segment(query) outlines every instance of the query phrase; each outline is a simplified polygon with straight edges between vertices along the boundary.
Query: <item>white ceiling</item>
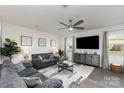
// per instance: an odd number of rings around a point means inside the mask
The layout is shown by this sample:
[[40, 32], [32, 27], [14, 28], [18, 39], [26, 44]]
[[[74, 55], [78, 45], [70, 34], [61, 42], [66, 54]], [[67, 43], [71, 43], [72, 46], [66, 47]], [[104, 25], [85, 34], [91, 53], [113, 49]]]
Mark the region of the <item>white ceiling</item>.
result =
[[[65, 27], [58, 23], [59, 22], [69, 23], [68, 22], [69, 19], [73, 19], [73, 24], [81, 19], [83, 19], [85, 22], [79, 26], [82, 26], [86, 28], [84, 29], [92, 29], [97, 28], [114, 25], [123, 24], [124, 22], [124, 6], [100, 6], [102, 5], [97, 6], [77, 5], [69, 5], [69, 6], [65, 8], [59, 5], [42, 5], [38, 6], [34, 5], [26, 6], [19, 6], [15, 5], [17, 6], [0, 6], [0, 15], [4, 20], [6, 22], [23, 26], [39, 30], [58, 34], [60, 35], [69, 34], [68, 30], [55, 30], [58, 28]], [[79, 31], [75, 31], [75, 33], [77, 32]], [[38, 26], [38, 27], [36, 26], [37, 24]], [[84, 31], [83, 29], [82, 31]]]

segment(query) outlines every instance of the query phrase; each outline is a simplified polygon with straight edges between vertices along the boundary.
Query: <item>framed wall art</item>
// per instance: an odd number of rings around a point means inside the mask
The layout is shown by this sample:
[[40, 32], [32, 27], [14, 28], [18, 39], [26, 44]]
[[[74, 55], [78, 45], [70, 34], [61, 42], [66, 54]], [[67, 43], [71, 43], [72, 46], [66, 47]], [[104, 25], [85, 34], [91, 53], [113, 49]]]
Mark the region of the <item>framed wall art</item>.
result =
[[47, 46], [47, 42], [46, 38], [38, 38], [38, 46], [41, 47], [46, 47]]
[[21, 46], [32, 46], [32, 37], [28, 36], [21, 35]]

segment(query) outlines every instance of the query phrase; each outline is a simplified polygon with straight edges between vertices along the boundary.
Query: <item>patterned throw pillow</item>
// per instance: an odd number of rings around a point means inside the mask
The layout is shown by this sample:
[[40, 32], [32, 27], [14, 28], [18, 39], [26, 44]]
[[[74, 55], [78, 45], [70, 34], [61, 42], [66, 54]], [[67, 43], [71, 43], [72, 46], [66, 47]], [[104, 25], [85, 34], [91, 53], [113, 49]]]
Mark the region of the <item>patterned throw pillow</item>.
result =
[[25, 82], [29, 88], [33, 88], [40, 84], [42, 84], [42, 82], [40, 78], [41, 77], [22, 77]]
[[39, 55], [38, 58], [42, 61], [43, 60], [42, 56]]
[[52, 54], [50, 54], [49, 58], [52, 59], [54, 59], [54, 55]]
[[14, 64], [15, 67], [18, 72], [20, 72], [25, 69], [26, 69], [24, 65], [21, 63], [17, 63], [19, 64]]

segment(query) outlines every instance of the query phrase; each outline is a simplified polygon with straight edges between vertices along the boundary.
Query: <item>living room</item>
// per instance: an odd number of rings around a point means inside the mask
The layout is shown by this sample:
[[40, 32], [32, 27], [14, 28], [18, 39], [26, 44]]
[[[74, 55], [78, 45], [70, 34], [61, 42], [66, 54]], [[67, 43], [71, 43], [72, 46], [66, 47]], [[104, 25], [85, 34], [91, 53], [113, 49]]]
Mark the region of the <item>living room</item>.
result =
[[[124, 86], [123, 80], [124, 72], [123, 49], [124, 43], [123, 35], [124, 37], [124, 27], [123, 12], [124, 6], [98, 6], [86, 5], [88, 6], [80, 5], [38, 5], [34, 5], [30, 6], [26, 5], [20, 6], [9, 6], [0, 6], [0, 14], [1, 18], [0, 22], [1, 36], [1, 50], [5, 52], [1, 52], [1, 61], [0, 61], [2, 65], [1, 70], [1, 82], [0, 87], [5, 88], [22, 88], [27, 87], [34, 88], [32, 87], [41, 88], [94, 88], [119, 88], [123, 88]], [[39, 79], [40, 83], [33, 85], [27, 84], [32, 81], [27, 82], [31, 77], [36, 77], [32, 79], [34, 81]], [[8, 44], [12, 45], [14, 41], [15, 45], [11, 47], [14, 47], [15, 51], [7, 50], [9, 49]], [[16, 69], [18, 73], [14, 73], [12, 63]], [[17, 78], [18, 77], [17, 81], [13, 78]], [[109, 45], [110, 49], [107, 49]], [[20, 50], [16, 50], [18, 47]], [[11, 57], [9, 60], [8, 56]]]

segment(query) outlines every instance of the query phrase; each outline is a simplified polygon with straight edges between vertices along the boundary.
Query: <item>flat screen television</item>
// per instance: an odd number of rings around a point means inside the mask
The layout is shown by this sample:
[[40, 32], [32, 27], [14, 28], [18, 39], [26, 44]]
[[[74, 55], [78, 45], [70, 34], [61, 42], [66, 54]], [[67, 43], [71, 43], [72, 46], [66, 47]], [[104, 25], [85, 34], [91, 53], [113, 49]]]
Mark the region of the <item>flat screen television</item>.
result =
[[76, 48], [79, 49], [99, 49], [99, 36], [98, 35], [96, 36], [82, 37], [76, 38]]

